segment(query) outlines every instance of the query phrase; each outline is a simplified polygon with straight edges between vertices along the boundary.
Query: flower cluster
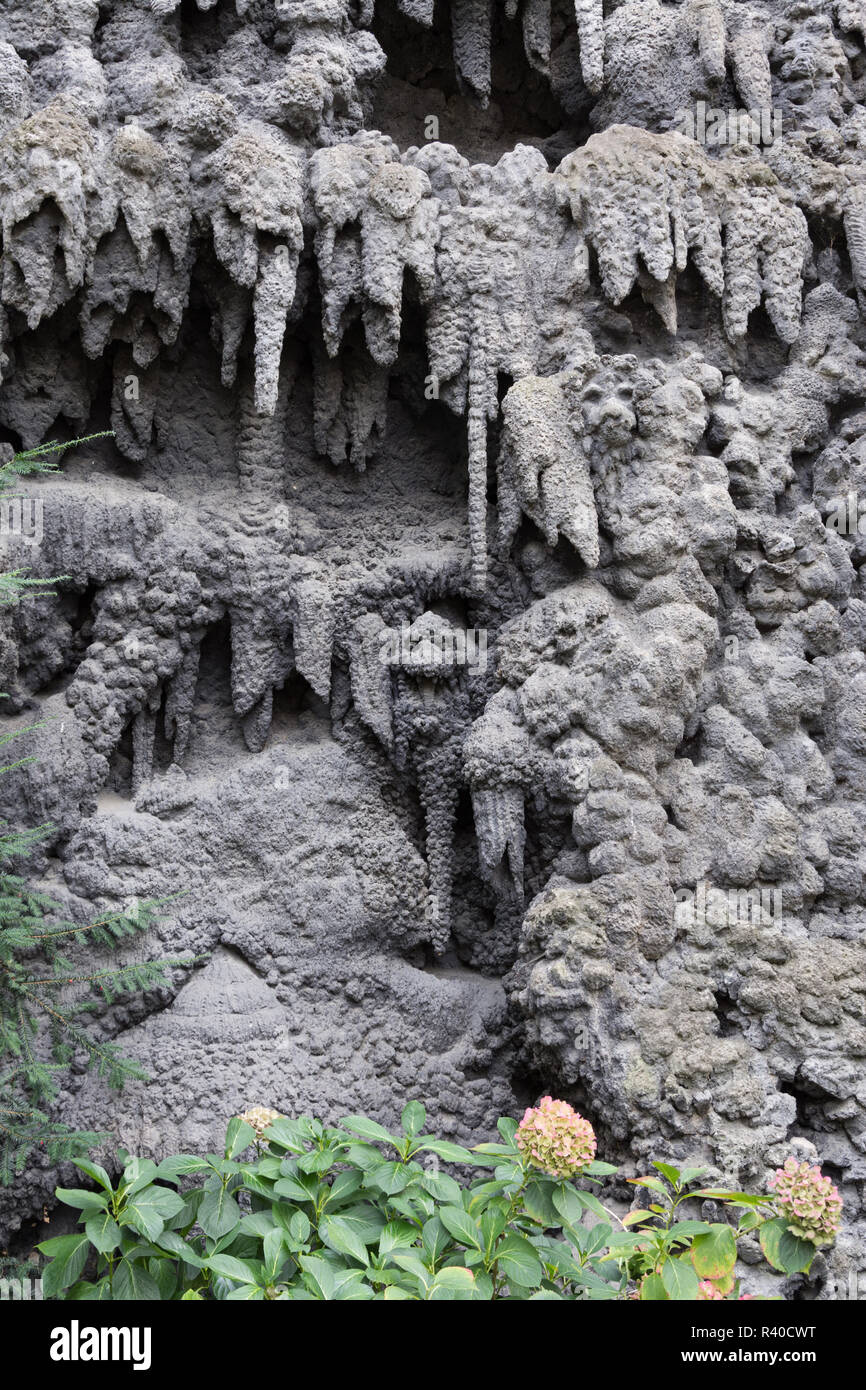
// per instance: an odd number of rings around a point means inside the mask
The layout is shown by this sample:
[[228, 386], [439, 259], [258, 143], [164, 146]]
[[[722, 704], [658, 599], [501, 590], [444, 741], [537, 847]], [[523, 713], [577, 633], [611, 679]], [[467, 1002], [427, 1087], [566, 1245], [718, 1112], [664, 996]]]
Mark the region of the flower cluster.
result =
[[578, 1173], [592, 1162], [596, 1151], [596, 1139], [592, 1126], [566, 1103], [544, 1096], [536, 1107], [526, 1109], [515, 1136], [515, 1143], [529, 1163], [556, 1178], [568, 1178]]
[[782, 1168], [778, 1169], [768, 1183], [773, 1192], [779, 1214], [788, 1220], [790, 1229], [794, 1234], [819, 1246], [834, 1241], [841, 1224], [842, 1200], [830, 1178], [822, 1175], [819, 1167], [811, 1167], [805, 1162], [799, 1163], [794, 1157], [789, 1157]]
[[256, 1140], [260, 1141], [265, 1131], [276, 1119], [281, 1118], [280, 1113], [276, 1110], [261, 1106], [255, 1106], [240, 1114], [239, 1118], [253, 1128], [256, 1133]]
[[697, 1301], [724, 1301], [724, 1296], [718, 1286], [711, 1281], [706, 1279], [699, 1282], [698, 1286]]

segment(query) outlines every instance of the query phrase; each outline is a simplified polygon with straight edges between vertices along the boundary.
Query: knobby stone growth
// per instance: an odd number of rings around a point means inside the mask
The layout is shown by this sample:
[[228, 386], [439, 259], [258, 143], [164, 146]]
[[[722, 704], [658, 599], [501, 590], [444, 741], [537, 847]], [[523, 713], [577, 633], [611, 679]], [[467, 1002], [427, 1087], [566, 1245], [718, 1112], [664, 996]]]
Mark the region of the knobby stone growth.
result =
[[[866, 7], [860, 0], [452, 0], [177, 0], [6, 0], [0, 11], [0, 429], [14, 448], [111, 428], [116, 438], [70, 456], [62, 474], [33, 484], [41, 535], [5, 530], [9, 559], [62, 582], [4, 617], [0, 653], [5, 725], [47, 718], [5, 812], [56, 828], [40, 868], [46, 884], [82, 915], [187, 887], [161, 929], [167, 951], [211, 955], [176, 995], [104, 1010], [99, 1024], [159, 1080], [127, 1089], [116, 1115], [94, 1081], [77, 1077], [63, 1103], [81, 1128], [112, 1128], [135, 1153], [214, 1147], [226, 1116], [258, 1101], [288, 1112], [395, 1114], [421, 1094], [439, 1130], [473, 1141], [543, 1090], [575, 1100], [625, 1160], [707, 1161], [733, 1186], [753, 1186], [797, 1146], [840, 1183], [848, 1223], [835, 1251], [812, 1271], [819, 1297], [834, 1297], [864, 1260], [866, 1145], [863, 810], [866, 793], [866, 603], [859, 510], [865, 511]], [[49, 1171], [32, 1168], [2, 1219], [13, 1226], [52, 1186]], [[717, 139], [721, 116], [734, 112], [738, 139]]]

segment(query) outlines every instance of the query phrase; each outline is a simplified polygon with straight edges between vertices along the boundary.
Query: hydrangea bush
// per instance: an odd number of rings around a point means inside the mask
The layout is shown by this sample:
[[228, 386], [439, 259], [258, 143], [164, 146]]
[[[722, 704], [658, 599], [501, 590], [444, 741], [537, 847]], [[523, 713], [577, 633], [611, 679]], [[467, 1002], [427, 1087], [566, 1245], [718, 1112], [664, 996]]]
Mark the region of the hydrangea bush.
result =
[[[735, 1272], [739, 1239], [756, 1233], [771, 1268], [786, 1274], [807, 1270], [818, 1246], [832, 1239], [839, 1227], [839, 1194], [819, 1171], [789, 1159], [763, 1195], [693, 1187], [704, 1170], [654, 1162], [653, 1172], [626, 1180], [648, 1200], [619, 1219], [594, 1191], [616, 1175], [616, 1167], [596, 1160], [596, 1137], [590, 1124], [565, 1103], [546, 1096], [521, 1119], [499, 1120], [499, 1141], [467, 1149], [424, 1132], [426, 1110], [415, 1100], [404, 1107], [399, 1135], [360, 1115], [329, 1127], [306, 1115], [291, 1119], [259, 1105], [230, 1120], [223, 1154], [172, 1156], [159, 1163], [119, 1153], [123, 1171], [116, 1184], [100, 1164], [75, 1160], [94, 1185], [93, 1189], [57, 1189], [57, 1198], [80, 1211], [81, 1232], [44, 1241], [43, 1296], [55, 1300], [572, 1300], [711, 1301], [743, 1298]], [[685, 1214], [703, 1200], [719, 1204], [731, 1220], [705, 1221]], [[439, 1170], [439, 1161], [456, 1166], [456, 1176]]]

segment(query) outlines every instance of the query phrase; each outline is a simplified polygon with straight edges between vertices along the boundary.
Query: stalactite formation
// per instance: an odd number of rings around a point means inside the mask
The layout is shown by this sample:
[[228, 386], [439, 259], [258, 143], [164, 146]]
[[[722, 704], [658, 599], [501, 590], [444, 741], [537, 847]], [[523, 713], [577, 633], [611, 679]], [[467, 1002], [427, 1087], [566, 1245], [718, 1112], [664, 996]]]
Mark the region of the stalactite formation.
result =
[[[535, 1083], [581, 1103], [629, 1166], [666, 1152], [748, 1187], [799, 1138], [835, 1169], [849, 1217], [844, 1238], [814, 1273], [808, 1296], [828, 1298], [862, 1262], [864, 1154], [864, 814], [866, 413], [866, 8], [860, 0], [455, 0], [435, 13], [431, 0], [5, 0], [0, 18], [0, 434], [14, 448], [111, 428], [115, 437], [69, 453], [62, 471], [31, 486], [39, 535], [5, 527], [7, 561], [60, 579], [56, 593], [4, 614], [0, 650], [5, 722], [47, 720], [3, 814], [55, 825], [40, 870], [80, 913], [187, 887], [162, 931], [172, 953], [211, 951], [209, 962], [160, 1012], [105, 1007], [99, 1025], [162, 1074], [125, 1097], [121, 1140], [155, 1153], [216, 1143], [215, 1117], [259, 1100], [283, 1109], [369, 1110], [388, 1123], [412, 1094], [459, 1140], [487, 1129]], [[61, 1101], [80, 1127], [111, 1128], [100, 1086], [78, 1079]], [[41, 1202], [52, 1184], [48, 1169], [28, 1173], [20, 1201]], [[0, 1208], [3, 1230], [24, 1214]]]

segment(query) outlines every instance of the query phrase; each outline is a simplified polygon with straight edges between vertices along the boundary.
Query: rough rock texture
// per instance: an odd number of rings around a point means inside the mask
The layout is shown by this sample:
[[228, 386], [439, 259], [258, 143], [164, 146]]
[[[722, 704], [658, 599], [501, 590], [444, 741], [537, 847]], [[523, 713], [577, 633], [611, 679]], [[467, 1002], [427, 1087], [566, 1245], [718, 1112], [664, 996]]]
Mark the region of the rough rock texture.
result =
[[[40, 538], [4, 537], [7, 559], [62, 578], [57, 594], [5, 617], [0, 647], [6, 725], [52, 719], [33, 741], [40, 760], [4, 782], [7, 814], [56, 826], [39, 871], [75, 914], [186, 888], [168, 909], [157, 947], [209, 954], [172, 992], [104, 1012], [98, 1021], [158, 1078], [114, 1100], [78, 1075], [60, 1110], [152, 1152], [214, 1144], [226, 1114], [252, 1103], [390, 1119], [419, 1093], [442, 1131], [467, 1140], [543, 1089], [580, 1103], [611, 1157], [698, 1159], [738, 1186], [758, 1184], [792, 1146], [818, 1155], [845, 1195], [847, 1228], [833, 1255], [817, 1259], [808, 1297], [840, 1297], [866, 1246], [866, 951], [862, 819], [866, 805], [866, 601], [857, 508], [866, 503], [864, 308], [866, 301], [866, 7], [857, 0], [524, 0], [452, 2], [369, 0], [6, 0], [0, 9], [0, 431], [15, 446], [110, 427], [116, 438], [69, 454], [63, 473], [29, 488], [44, 510]], [[52, 1174], [34, 1168], [1, 1219], [12, 1226], [48, 1191]]]

